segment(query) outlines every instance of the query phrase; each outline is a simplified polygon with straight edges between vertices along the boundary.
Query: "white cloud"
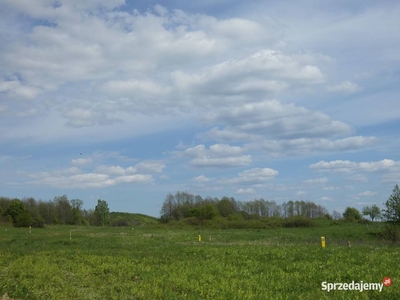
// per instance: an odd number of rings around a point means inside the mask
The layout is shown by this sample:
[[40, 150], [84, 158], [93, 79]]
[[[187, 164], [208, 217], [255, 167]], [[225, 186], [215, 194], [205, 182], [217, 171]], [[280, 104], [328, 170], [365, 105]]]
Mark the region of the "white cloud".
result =
[[21, 84], [21, 82], [17, 80], [13, 80], [9, 81], [4, 81], [0, 82], [0, 92], [5, 92], [11, 97], [15, 97], [30, 100], [34, 99], [39, 93], [39, 89], [34, 87], [28, 86]]
[[347, 178], [349, 179], [349, 180], [361, 182], [367, 182], [368, 180], [369, 179], [365, 176], [361, 174], [355, 174]]
[[238, 174], [238, 176], [230, 179], [220, 181], [223, 182], [233, 184], [247, 184], [251, 185], [264, 184], [268, 181], [269, 181], [275, 178], [279, 173], [278, 171], [270, 168], [255, 168], [247, 170], [246, 170]]
[[245, 155], [247, 156], [232, 157], [222, 158], [211, 158], [207, 157], [199, 158], [192, 159], [189, 164], [194, 167], [199, 167], [199, 168], [203, 167], [212, 168], [219, 168], [232, 167], [249, 165], [251, 161], [251, 159], [249, 155]]
[[323, 190], [333, 190], [338, 189], [338, 187], [330, 186], [325, 186], [324, 185]]
[[319, 199], [319, 200], [324, 201], [329, 201], [334, 199], [332, 197], [324, 196], [320, 198]]
[[136, 164], [134, 168], [138, 170], [138, 172], [149, 173], [160, 173], [165, 167], [166, 166], [164, 162], [162, 161], [153, 160], [151, 161], [146, 161]]
[[74, 159], [70, 162], [74, 165], [84, 165], [89, 164], [93, 161], [92, 160], [91, 158], [81, 158], [79, 159]]
[[400, 161], [395, 161], [388, 159], [382, 159], [384, 160], [373, 162], [359, 162], [359, 163], [346, 160], [339, 160], [327, 162], [325, 161], [321, 161], [312, 165], [308, 166], [312, 169], [320, 171], [328, 171], [346, 173], [361, 171], [367, 172], [386, 171], [400, 171]]
[[325, 178], [321, 178], [305, 180], [304, 179], [303, 183], [312, 185], [317, 184], [326, 184], [328, 182], [328, 178], [324, 177]]
[[335, 120], [323, 113], [292, 104], [284, 104], [276, 100], [238, 105], [234, 105], [226, 108], [217, 109], [213, 112], [207, 114], [203, 119], [206, 124], [222, 124], [218, 127], [214, 127], [205, 133], [199, 134], [200, 138], [226, 142], [247, 142], [244, 149], [256, 151], [263, 151], [275, 156], [279, 156], [287, 154], [304, 154], [321, 151], [338, 152], [353, 150], [374, 145], [377, 139], [375, 137], [353, 136], [341, 138], [336, 137], [352, 134], [352, 129], [348, 124]]
[[8, 109], [9, 108], [5, 105], [0, 105], [0, 113], [5, 113]]
[[251, 150], [256, 150], [254, 149], [262, 150], [275, 156], [280, 156], [286, 154], [294, 155], [305, 154], [315, 152], [339, 152], [357, 149], [374, 145], [376, 142], [376, 137], [365, 137], [360, 136], [356, 137], [351, 137], [342, 139], [332, 140], [321, 138], [303, 138], [288, 140], [263, 140], [246, 144], [246, 149]]
[[254, 189], [250, 188], [244, 189], [241, 188], [237, 190], [236, 193], [236, 194], [240, 195], [247, 194], [253, 194], [255, 193]]
[[209, 178], [203, 175], [199, 175], [201, 176], [198, 176], [194, 178], [193, 177], [193, 181], [200, 183], [209, 182], [210, 180]]
[[[76, 167], [72, 167], [64, 169], [40, 172], [22, 172], [21, 175], [29, 177], [31, 180], [24, 183], [24, 184], [47, 185], [56, 188], [75, 188], [79, 189], [102, 188], [123, 184], [150, 183], [155, 182], [152, 173], [161, 173], [166, 164], [163, 161], [149, 160], [140, 162], [133, 166], [124, 167], [116, 165], [106, 166], [108, 165], [99, 165], [95, 167], [93, 172], [84, 172], [80, 169]], [[80, 158], [71, 160], [71, 164], [77, 166], [82, 166], [90, 164], [107, 156], [108, 159], [117, 157], [123, 160], [127, 160], [116, 153], [109, 153], [106, 155], [103, 153], [96, 153], [90, 158]]]
[[124, 168], [120, 166], [107, 166], [101, 165], [97, 167], [96, 167], [95, 171], [98, 173], [102, 173], [112, 175], [124, 175], [128, 173], [136, 173], [136, 169], [133, 167]]
[[[32, 180], [26, 182], [23, 184], [47, 185], [56, 188], [79, 189], [104, 188], [120, 184], [135, 183], [149, 183], [155, 181], [152, 175], [143, 174], [123, 175], [123, 172], [118, 172], [117, 167], [112, 170], [108, 170], [109, 174], [99, 173], [83, 173], [71, 175], [71, 173], [76, 173], [77, 169], [72, 168], [64, 172], [57, 171], [33, 173], [27, 174]], [[114, 175], [118, 175], [119, 176], [111, 177]]]
[[[17, 113], [16, 114], [17, 117], [28, 117], [36, 115], [38, 112], [39, 111], [35, 108], [30, 108], [32, 109], [29, 109], [25, 111], [21, 111]], [[0, 107], [0, 111], [1, 113], [1, 109]]]
[[103, 173], [113, 175], [127, 175], [139, 173], [161, 173], [162, 171], [165, 167], [165, 163], [162, 161], [151, 160], [149, 161], [144, 161], [137, 164], [133, 166], [126, 167], [126, 168], [119, 166], [111, 166], [101, 165], [97, 167], [95, 169], [97, 173]]
[[297, 196], [305, 196], [307, 193], [308, 192], [302, 191], [298, 191], [294, 194]]
[[345, 81], [337, 85], [331, 86], [328, 87], [328, 91], [332, 93], [355, 94], [354, 93], [360, 92], [362, 89], [361, 87], [356, 84], [349, 81]]
[[348, 173], [350, 172], [357, 167], [357, 163], [346, 160], [347, 161], [339, 160], [335, 160], [337, 161], [333, 161], [327, 162], [323, 161], [317, 162], [319, 163], [311, 164], [309, 167], [316, 170], [323, 171], [328, 171], [339, 172]]
[[75, 108], [70, 110], [63, 113], [63, 117], [69, 121], [65, 124], [74, 127], [79, 127], [92, 126], [96, 124], [103, 125], [107, 125], [112, 123], [122, 121], [115, 118], [108, 117], [105, 113], [96, 111], [89, 109], [79, 108]]
[[229, 96], [245, 93], [251, 94], [261, 92], [273, 93], [281, 91], [293, 86], [297, 86], [318, 84], [325, 81], [325, 77], [321, 72], [318, 67], [310, 65], [304, 65], [295, 57], [288, 56], [273, 50], [262, 50], [242, 59], [226, 61], [204, 69], [202, 72], [190, 74], [182, 71], [175, 71], [172, 75], [175, 84], [179, 89], [191, 94]]
[[211, 145], [208, 150], [205, 145], [201, 144], [196, 146], [187, 148], [183, 151], [176, 151], [175, 154], [179, 157], [190, 158], [189, 165], [195, 167], [199, 167], [222, 168], [229, 167], [242, 166], [247, 165], [251, 163], [251, 155], [242, 155], [243, 151], [241, 147], [236, 146], [232, 146], [225, 144], [217, 144]]
[[141, 95], [146, 94], [150, 96], [155, 96], [153, 95], [159, 96], [164, 95], [168, 93], [170, 89], [169, 87], [162, 87], [154, 82], [147, 80], [142, 80], [132, 79], [134, 80], [116, 81], [109, 81], [104, 85], [103, 89], [111, 94], [137, 96]]
[[234, 136], [235, 133], [242, 134], [247, 134], [247, 140], [255, 136], [261, 135], [265, 138], [296, 139], [301, 138], [317, 138], [347, 134], [351, 132], [350, 126], [342, 122], [333, 120], [326, 114], [301, 107], [294, 104], [283, 104], [276, 100], [254, 103], [250, 103], [218, 110], [214, 113], [210, 113], [205, 119], [209, 122], [215, 122], [227, 124], [224, 129], [214, 128], [208, 132], [208, 136], [215, 139], [219, 139], [223, 138], [225, 134]]
[[116, 184], [121, 183], [148, 183], [153, 181], [153, 176], [149, 175], [137, 174], [133, 174], [135, 175], [127, 175], [116, 177], [114, 180]]
[[377, 192], [367, 191], [363, 192], [362, 192], [358, 194], [358, 196], [367, 197], [371, 197], [377, 195]]

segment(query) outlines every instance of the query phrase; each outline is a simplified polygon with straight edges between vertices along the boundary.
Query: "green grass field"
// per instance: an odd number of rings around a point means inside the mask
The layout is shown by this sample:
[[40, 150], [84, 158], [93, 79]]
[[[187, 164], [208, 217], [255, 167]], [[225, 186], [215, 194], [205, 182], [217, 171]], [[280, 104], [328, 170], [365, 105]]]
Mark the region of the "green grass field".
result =
[[[260, 230], [177, 229], [159, 225], [130, 228], [99, 227], [50, 226], [43, 229], [32, 229], [31, 235], [27, 228], [0, 227], [0, 297], [5, 294], [14, 299], [237, 299], [400, 299], [400, 279], [398, 261], [400, 249], [396, 246], [380, 242], [374, 235], [380, 230], [378, 222], [367, 227], [361, 224], [348, 224], [333, 226], [324, 225], [307, 229], [295, 228]], [[390, 276], [394, 283], [380, 291], [322, 291], [321, 282], [356, 282], [381, 283], [385, 276]], [[326, 249], [321, 249], [320, 236], [326, 236]], [[352, 247], [347, 247], [347, 240], [351, 241]], [[202, 237], [202, 242], [198, 242], [199, 233]]]

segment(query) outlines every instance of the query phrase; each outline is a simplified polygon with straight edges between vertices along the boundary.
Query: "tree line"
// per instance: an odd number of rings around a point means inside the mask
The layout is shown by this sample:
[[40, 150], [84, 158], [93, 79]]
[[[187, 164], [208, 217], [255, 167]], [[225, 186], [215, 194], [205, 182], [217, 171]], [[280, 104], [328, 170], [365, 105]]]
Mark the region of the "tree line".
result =
[[83, 209], [83, 201], [79, 199], [68, 200], [67, 195], [58, 196], [53, 199], [48, 201], [36, 200], [32, 197], [20, 199], [16, 198], [0, 197], [0, 214], [2, 222], [9, 222], [18, 227], [26, 227], [30, 226], [37, 227], [43, 227], [45, 224], [50, 225], [60, 224], [71, 225], [109, 225], [109, 213], [108, 203], [104, 200], [99, 199], [94, 209], [87, 210]]
[[274, 201], [269, 201], [262, 198], [244, 202], [238, 201], [231, 197], [213, 198], [209, 197], [203, 198], [199, 195], [194, 195], [187, 192], [178, 191], [174, 194], [169, 193], [164, 200], [160, 213], [162, 222], [177, 221], [188, 218], [195, 217], [202, 220], [211, 220], [218, 216], [225, 218], [239, 215], [245, 220], [265, 218], [273, 217], [286, 219], [298, 216], [312, 219], [325, 217], [329, 219], [349, 221], [362, 221], [362, 215], [369, 217], [371, 221], [378, 219], [385, 221], [393, 225], [400, 226], [400, 187], [396, 184], [389, 198], [383, 203], [384, 207], [382, 210], [375, 204], [363, 208], [361, 212], [353, 207], [347, 207], [342, 214], [334, 210], [331, 215], [326, 208], [311, 201], [289, 201], [278, 204]]
[[244, 202], [235, 200], [233, 197], [222, 197], [221, 199], [208, 197], [204, 198], [198, 195], [194, 195], [187, 192], [178, 191], [174, 195], [170, 193], [166, 196], [160, 212], [162, 221], [165, 222], [172, 220], [178, 221], [185, 218], [196, 217], [201, 219], [208, 220], [215, 218], [216, 216], [227, 217], [234, 214], [241, 214], [245, 220], [262, 218], [266, 217], [289, 218], [296, 216], [301, 216], [309, 218], [314, 218], [331, 217], [326, 208], [311, 201], [290, 201], [278, 204], [274, 201], [269, 201], [262, 198]]

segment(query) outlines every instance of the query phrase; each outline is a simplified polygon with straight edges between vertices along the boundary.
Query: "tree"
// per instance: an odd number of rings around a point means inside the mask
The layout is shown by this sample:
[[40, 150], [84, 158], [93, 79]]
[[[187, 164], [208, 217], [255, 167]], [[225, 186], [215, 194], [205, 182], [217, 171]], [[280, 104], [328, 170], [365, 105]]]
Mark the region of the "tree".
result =
[[334, 220], [338, 220], [341, 219], [341, 215], [338, 211], [334, 210], [332, 213], [332, 217]]
[[370, 206], [365, 206], [362, 211], [362, 214], [371, 218], [372, 222], [373, 222], [375, 218], [380, 216], [381, 212], [379, 207], [377, 205], [374, 205]]
[[386, 208], [386, 209], [383, 210], [383, 215], [387, 220], [396, 224], [400, 224], [400, 189], [398, 185], [396, 184], [394, 188], [392, 193], [388, 199], [384, 204]]
[[55, 197], [53, 201], [55, 203], [58, 222], [62, 224], [71, 224], [72, 214], [72, 207], [66, 195], [62, 195], [64, 196]]
[[110, 224], [109, 223], [109, 210], [107, 202], [104, 200], [98, 199], [98, 203], [95, 208], [95, 212], [97, 219], [97, 224], [102, 226]]
[[343, 215], [344, 218], [350, 220], [358, 220], [362, 218], [361, 214], [360, 213], [356, 208], [352, 207], [347, 207], [344, 212]]
[[17, 226], [17, 219], [19, 215], [27, 211], [26, 210], [24, 203], [21, 200], [17, 199], [13, 199], [9, 204], [4, 214], [6, 215], [4, 216], [10, 216], [12, 219], [14, 225]]
[[214, 218], [217, 214], [218, 216], [218, 212], [214, 205], [210, 204], [207, 204], [200, 208], [200, 213], [199, 217], [202, 219], [210, 220]]
[[[19, 214], [14, 222], [14, 226], [19, 227], [28, 227], [33, 225], [33, 221], [32, 216], [27, 212], [29, 211], [25, 211]], [[41, 227], [43, 226], [39, 226], [37, 227]]]
[[82, 213], [81, 209], [83, 205], [83, 201], [79, 199], [73, 199], [69, 201], [72, 208], [71, 215], [71, 223], [76, 225], [80, 225], [81, 223], [82, 217]]
[[222, 217], [226, 217], [231, 214], [234, 213], [235, 213], [235, 209], [234, 205], [230, 199], [226, 197], [223, 197], [217, 204], [217, 208], [219, 212]]

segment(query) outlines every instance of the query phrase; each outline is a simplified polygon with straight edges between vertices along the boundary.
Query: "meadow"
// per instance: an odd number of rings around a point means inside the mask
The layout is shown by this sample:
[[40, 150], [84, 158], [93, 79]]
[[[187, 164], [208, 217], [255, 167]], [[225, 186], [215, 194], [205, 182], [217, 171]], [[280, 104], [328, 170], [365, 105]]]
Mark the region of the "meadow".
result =
[[[33, 229], [31, 234], [28, 228], [0, 227], [0, 296], [7, 294], [10, 299], [151, 299], [394, 299], [400, 299], [400, 278], [398, 265], [399, 247], [379, 240], [376, 236], [382, 224], [376, 223], [368, 226], [360, 224], [323, 225], [311, 228], [245, 229], [207, 229], [198, 227], [177, 228], [161, 225], [151, 225], [133, 227], [48, 226], [42, 229]], [[381, 283], [384, 276], [389, 276], [394, 283], [380, 291], [322, 291], [321, 282], [356, 282]], [[322, 250], [319, 236], [326, 236], [326, 247]], [[197, 241], [200, 234], [203, 241]], [[351, 247], [346, 243], [351, 240]]]

